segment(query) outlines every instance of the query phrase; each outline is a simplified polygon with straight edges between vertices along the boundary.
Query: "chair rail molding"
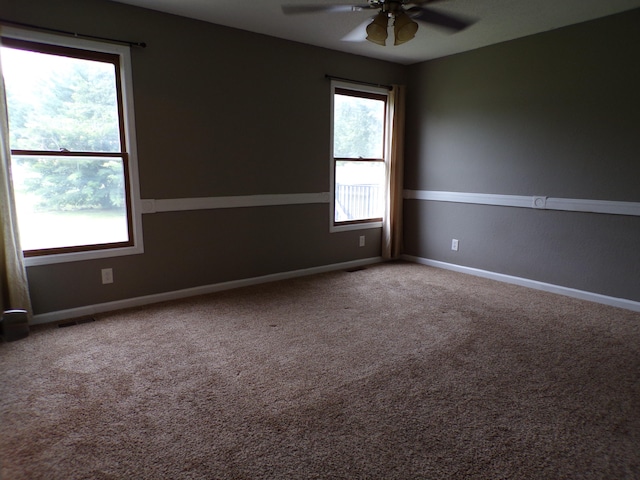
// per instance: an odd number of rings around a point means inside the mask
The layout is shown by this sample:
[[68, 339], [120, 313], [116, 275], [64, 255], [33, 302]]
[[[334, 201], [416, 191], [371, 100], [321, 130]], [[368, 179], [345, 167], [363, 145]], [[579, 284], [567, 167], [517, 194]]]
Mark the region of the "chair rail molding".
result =
[[406, 190], [402, 191], [405, 200], [418, 200], [502, 206], [576, 212], [582, 212], [617, 215], [640, 216], [640, 202], [611, 201], [607, 200], [579, 199], [549, 197], [543, 196], [529, 196], [443, 191], [423, 190]]

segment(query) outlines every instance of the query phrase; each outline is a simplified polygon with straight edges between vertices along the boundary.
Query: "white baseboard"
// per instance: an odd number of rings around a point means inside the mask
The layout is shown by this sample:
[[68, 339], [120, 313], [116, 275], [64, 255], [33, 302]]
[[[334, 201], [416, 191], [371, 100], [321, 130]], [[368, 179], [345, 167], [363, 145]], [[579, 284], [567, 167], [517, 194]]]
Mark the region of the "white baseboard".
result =
[[402, 259], [408, 261], [438, 268], [446, 269], [459, 272], [517, 285], [585, 300], [638, 312], [640, 312], [640, 302], [579, 290], [561, 286], [537, 281], [493, 272], [419, 257], [407, 255], [403, 255]]
[[[383, 262], [382, 257], [373, 257], [365, 259], [321, 266], [214, 284], [115, 301], [34, 315], [31, 325], [36, 325], [89, 316], [100, 313], [200, 295], [270, 282], [339, 270], [353, 268]], [[640, 302], [583, 291], [537, 281], [449, 263], [407, 255], [403, 255], [402, 259], [408, 261], [438, 268], [446, 269], [549, 292], [630, 310], [640, 312]]]
[[377, 263], [384, 262], [383, 257], [372, 257], [365, 259], [345, 262], [285, 272], [214, 284], [138, 297], [92, 305], [34, 315], [31, 325], [36, 325], [89, 316], [99, 313], [147, 305], [155, 303], [201, 295], [248, 286], [299, 277], [339, 270], [354, 268]]

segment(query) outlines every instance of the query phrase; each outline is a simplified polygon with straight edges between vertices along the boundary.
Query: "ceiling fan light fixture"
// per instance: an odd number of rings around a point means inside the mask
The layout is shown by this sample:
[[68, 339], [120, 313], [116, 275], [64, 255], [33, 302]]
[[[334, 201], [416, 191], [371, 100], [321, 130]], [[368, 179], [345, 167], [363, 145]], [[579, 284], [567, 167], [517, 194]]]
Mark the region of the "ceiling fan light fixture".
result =
[[388, 36], [388, 14], [382, 11], [378, 13], [372, 23], [369, 24], [366, 28], [367, 35], [366, 40], [383, 46], [386, 44], [386, 40]]
[[395, 45], [399, 45], [405, 43], [414, 38], [418, 28], [418, 24], [414, 21], [404, 12], [401, 12], [395, 15], [394, 28]]

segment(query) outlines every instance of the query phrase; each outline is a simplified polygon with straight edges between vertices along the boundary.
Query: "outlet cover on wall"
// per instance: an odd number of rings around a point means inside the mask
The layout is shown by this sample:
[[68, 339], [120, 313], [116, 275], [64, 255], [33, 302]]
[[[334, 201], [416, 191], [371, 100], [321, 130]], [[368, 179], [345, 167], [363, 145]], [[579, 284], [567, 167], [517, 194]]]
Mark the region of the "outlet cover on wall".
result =
[[456, 251], [458, 251], [459, 244], [458, 239], [452, 239], [451, 246], [451, 250]]
[[359, 246], [361, 247], [365, 246], [365, 237], [366, 236], [362, 235], [359, 238]]
[[545, 209], [546, 207], [547, 196], [534, 196], [533, 198], [532, 207], [534, 208], [541, 209]]
[[102, 284], [110, 284], [114, 282], [113, 277], [113, 269], [111, 268], [106, 268], [101, 270], [102, 282]]

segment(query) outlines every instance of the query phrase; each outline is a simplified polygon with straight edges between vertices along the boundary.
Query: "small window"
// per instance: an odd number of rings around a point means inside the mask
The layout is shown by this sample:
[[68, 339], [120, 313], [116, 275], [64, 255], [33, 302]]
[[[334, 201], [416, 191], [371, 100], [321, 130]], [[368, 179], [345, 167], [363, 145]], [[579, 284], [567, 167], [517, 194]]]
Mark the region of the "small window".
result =
[[131, 179], [130, 140], [127, 135], [121, 54], [97, 51], [12, 38], [2, 38], [1, 54], [8, 113], [12, 176], [20, 236], [25, 258], [29, 258], [128, 248], [134, 247], [136, 238]]
[[382, 220], [384, 215], [386, 191], [385, 130], [387, 103], [387, 93], [381, 90], [371, 91], [355, 90], [334, 85], [333, 90], [333, 151], [332, 158], [333, 196], [333, 229], [359, 228], [377, 226]]

